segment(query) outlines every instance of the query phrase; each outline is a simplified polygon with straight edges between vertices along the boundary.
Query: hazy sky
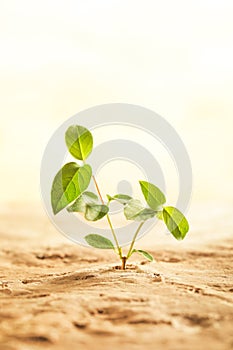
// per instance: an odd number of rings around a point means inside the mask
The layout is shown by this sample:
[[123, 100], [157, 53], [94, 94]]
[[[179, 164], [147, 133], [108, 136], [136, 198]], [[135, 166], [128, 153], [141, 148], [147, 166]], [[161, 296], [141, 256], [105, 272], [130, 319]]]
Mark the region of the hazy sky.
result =
[[0, 0], [0, 91], [1, 101], [0, 156], [1, 172], [0, 195], [2, 201], [39, 200], [39, 178], [40, 162], [46, 143], [53, 132], [64, 120], [81, 110], [101, 103], [120, 102], [138, 104], [152, 109], [168, 120], [179, 132], [187, 147], [193, 164], [195, 190], [194, 198], [216, 200], [231, 197], [233, 172], [232, 160], [233, 92], [233, 6], [232, 0], [158, 1], [122, 1], [57, 1], [24, 1]]

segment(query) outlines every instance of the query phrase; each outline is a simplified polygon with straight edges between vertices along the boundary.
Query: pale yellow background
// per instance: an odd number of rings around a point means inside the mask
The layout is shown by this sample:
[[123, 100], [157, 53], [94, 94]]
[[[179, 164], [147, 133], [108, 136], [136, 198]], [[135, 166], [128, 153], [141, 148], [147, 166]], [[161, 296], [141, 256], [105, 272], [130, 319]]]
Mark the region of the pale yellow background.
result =
[[232, 135], [233, 119], [233, 4], [232, 0], [172, 1], [50, 1], [8, 1], [0, 1], [0, 95], [1, 99], [0, 158], [1, 163], [0, 188], [0, 200], [2, 204], [6, 202], [40, 202], [39, 175], [41, 158], [48, 139], [59, 125], [69, 117], [86, 108], [99, 104], [114, 102], [123, 102], [141, 105], [153, 110], [168, 120], [178, 132], [186, 145], [193, 165], [194, 181], [193, 202], [215, 203], [219, 207], [231, 204], [233, 169], [232, 161], [233, 139]]

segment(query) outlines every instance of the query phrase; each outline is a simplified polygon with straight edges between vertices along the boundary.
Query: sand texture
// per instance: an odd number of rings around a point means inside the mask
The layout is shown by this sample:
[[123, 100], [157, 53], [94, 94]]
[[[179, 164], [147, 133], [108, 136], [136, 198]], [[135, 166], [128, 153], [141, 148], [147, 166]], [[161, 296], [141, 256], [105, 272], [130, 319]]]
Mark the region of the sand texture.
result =
[[[34, 211], [28, 216], [22, 207], [12, 220], [12, 206], [2, 209], [1, 218], [0, 277], [0, 350], [29, 349], [156, 349], [233, 349], [233, 276], [232, 241], [230, 234], [222, 239], [215, 239], [210, 242], [205, 241], [194, 244], [163, 246], [162, 241], [155, 245], [150, 245], [149, 251], [155, 256], [156, 262], [146, 263], [142, 258], [135, 256], [130, 262], [126, 271], [117, 270], [118, 261], [112, 252], [83, 248], [70, 242], [57, 233], [42, 211]], [[149, 238], [145, 241], [145, 245], [149, 243]], [[141, 247], [145, 248], [141, 239]]]

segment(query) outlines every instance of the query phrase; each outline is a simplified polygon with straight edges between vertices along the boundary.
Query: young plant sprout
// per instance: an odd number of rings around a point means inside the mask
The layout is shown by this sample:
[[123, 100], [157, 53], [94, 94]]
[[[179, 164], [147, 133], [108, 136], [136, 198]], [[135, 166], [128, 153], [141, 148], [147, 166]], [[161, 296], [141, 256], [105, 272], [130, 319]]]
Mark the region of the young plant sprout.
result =
[[[134, 245], [140, 231], [146, 220], [157, 218], [164, 221], [168, 229], [177, 240], [183, 240], [189, 229], [189, 225], [185, 217], [177, 208], [170, 206], [165, 206], [166, 198], [159, 188], [153, 184], [145, 181], [139, 181], [140, 186], [147, 205], [142, 204], [140, 200], [132, 198], [126, 194], [106, 195], [106, 201], [104, 201], [95, 177], [92, 173], [92, 169], [90, 165], [86, 164], [86, 160], [92, 151], [93, 147], [93, 138], [91, 132], [83, 126], [73, 125], [68, 128], [65, 134], [65, 141], [68, 149], [72, 156], [82, 162], [81, 166], [75, 162], [70, 162], [64, 165], [55, 176], [52, 186], [51, 193], [51, 202], [54, 215], [65, 209], [69, 212], [75, 212], [82, 213], [87, 221], [95, 221], [100, 220], [106, 217], [112, 233], [113, 242], [103, 236], [96, 234], [89, 234], [84, 238], [90, 246], [101, 249], [113, 249], [117, 254], [121, 260], [122, 264], [121, 268], [125, 270], [127, 261], [134, 253], [138, 253], [144, 256], [148, 261], [154, 261], [151, 254], [143, 250], [134, 249]], [[126, 220], [133, 220], [139, 222], [138, 227], [133, 237], [128, 253], [124, 255], [122, 249], [119, 244], [109, 213], [109, 205], [114, 200], [122, 205]], [[87, 190], [92, 179], [96, 189], [96, 194]]]

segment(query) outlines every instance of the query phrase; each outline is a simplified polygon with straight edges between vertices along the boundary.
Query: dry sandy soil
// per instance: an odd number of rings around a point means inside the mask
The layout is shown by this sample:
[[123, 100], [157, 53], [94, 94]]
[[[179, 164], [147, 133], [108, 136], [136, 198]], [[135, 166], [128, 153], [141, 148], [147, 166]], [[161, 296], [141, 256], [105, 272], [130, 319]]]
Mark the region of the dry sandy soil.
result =
[[[117, 263], [116, 257], [110, 252], [84, 248], [71, 243], [56, 232], [41, 208], [21, 206], [16, 204], [1, 207], [0, 273], [0, 350], [55, 349], [164, 349], [233, 349], [233, 294], [232, 225], [225, 226], [223, 236], [218, 225], [210, 224], [200, 229], [200, 223], [196, 222], [185, 242], [177, 243], [172, 237], [158, 238], [158, 242], [153, 242], [150, 235], [140, 242], [140, 248], [148, 248], [157, 260], [150, 264], [135, 255], [126, 271], [115, 270]], [[218, 213], [217, 221], [222, 219], [222, 213]], [[209, 240], [202, 230], [208, 230]], [[230, 219], [232, 211], [228, 212]]]

